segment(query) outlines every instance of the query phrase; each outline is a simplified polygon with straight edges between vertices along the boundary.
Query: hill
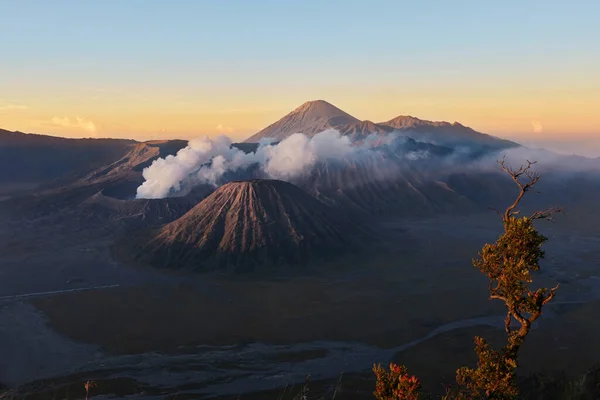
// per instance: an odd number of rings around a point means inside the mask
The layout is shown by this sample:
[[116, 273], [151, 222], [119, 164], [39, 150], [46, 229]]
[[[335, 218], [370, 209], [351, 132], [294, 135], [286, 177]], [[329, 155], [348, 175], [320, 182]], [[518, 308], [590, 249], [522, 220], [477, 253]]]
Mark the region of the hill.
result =
[[136, 145], [136, 141], [120, 139], [70, 139], [58, 137], [9, 131], [0, 129], [0, 184], [21, 183], [32, 183], [41, 184], [70, 175], [84, 174], [103, 165], [113, 162], [122, 157]]
[[169, 269], [181, 268], [198, 271], [225, 269], [241, 272], [269, 266], [280, 268], [286, 265], [303, 264], [311, 259], [338, 255], [363, 248], [373, 235], [371, 231], [355, 220], [342, 217], [337, 211], [327, 206], [292, 184], [276, 180], [252, 180], [231, 182], [222, 186], [182, 217], [147, 236], [142, 236], [136, 241], [129, 245], [130, 256], [136, 260]]

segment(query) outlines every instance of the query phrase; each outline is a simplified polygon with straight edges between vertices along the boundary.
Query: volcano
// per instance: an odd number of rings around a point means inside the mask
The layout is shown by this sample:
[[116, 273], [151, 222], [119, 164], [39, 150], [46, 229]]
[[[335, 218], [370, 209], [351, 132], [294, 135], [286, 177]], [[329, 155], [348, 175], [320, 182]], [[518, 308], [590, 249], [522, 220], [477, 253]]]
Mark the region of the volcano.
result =
[[103, 191], [100, 191], [73, 208], [80, 220], [93, 223], [104, 224], [109, 221], [120, 220], [134, 226], [138, 225], [145, 226], [158, 226], [175, 220], [183, 215], [214, 190], [211, 185], [199, 185], [191, 192], [185, 196], [160, 199], [119, 199], [105, 195]]
[[294, 133], [302, 133], [310, 137], [325, 130], [348, 125], [359, 125], [361, 121], [331, 104], [323, 100], [307, 101], [279, 120], [247, 139], [245, 142], [258, 142], [264, 138], [272, 138], [278, 141], [284, 139]]
[[263, 267], [279, 267], [306, 263], [314, 258], [329, 258], [363, 248], [375, 234], [370, 229], [356, 220], [342, 215], [291, 183], [277, 180], [252, 180], [231, 182], [221, 187], [179, 219], [137, 240], [134, 246], [134, 257], [136, 261], [170, 269], [185, 269], [197, 271], [206, 271], [222, 269], [244, 272]]

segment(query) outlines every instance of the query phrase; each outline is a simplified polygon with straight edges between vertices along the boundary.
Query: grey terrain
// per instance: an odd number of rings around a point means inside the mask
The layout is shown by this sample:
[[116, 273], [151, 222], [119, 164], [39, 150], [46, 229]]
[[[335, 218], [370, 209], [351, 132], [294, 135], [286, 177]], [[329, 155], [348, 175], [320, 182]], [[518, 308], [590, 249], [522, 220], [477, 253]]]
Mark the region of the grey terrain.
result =
[[[473, 143], [478, 152], [513, 148], [516, 144], [485, 136], [460, 125], [422, 122], [399, 118], [383, 125], [382, 135], [407, 126], [416, 137], [386, 152], [400, 173], [392, 180], [370, 179], [377, 164], [318, 165], [311, 173], [291, 183], [265, 181], [253, 171], [243, 173], [256, 180], [197, 187], [182, 196], [159, 199], [135, 199], [135, 190], [143, 180], [142, 170], [158, 158], [175, 153], [187, 144], [180, 141], [126, 143], [97, 159], [102, 165], [70, 165], [57, 172], [5, 179], [0, 194], [0, 384], [47, 398], [82, 396], [83, 381], [96, 380], [98, 393], [158, 399], [177, 395], [188, 398], [280, 398], [283, 387], [302, 383], [306, 376], [328, 391], [344, 372], [347, 382], [339, 398], [368, 398], [373, 385], [369, 371], [373, 363], [400, 362], [421, 377], [426, 390], [444, 392], [440, 382], [451, 383], [457, 367], [475, 362], [471, 338], [476, 334], [502, 341], [504, 310], [501, 303], [488, 300], [486, 279], [470, 263], [484, 243], [494, 241], [502, 229], [501, 220], [491, 208], [502, 208], [517, 192], [512, 182], [493, 170], [438, 169], [458, 144]], [[595, 210], [600, 196], [595, 164], [570, 173], [560, 166], [540, 163], [542, 196], [533, 194], [522, 205], [526, 212], [553, 204], [566, 208], [552, 223], [539, 222], [539, 228], [549, 239], [539, 284], [560, 284], [559, 293], [524, 345], [520, 374], [568, 372], [573, 378], [600, 363], [600, 218]], [[323, 101], [301, 106], [278, 139], [305, 128], [309, 132], [361, 122]], [[409, 162], [399, 156], [405, 148], [426, 147], [440, 164]], [[119, 253], [134, 241], [136, 258], [152, 262], [140, 262]], [[206, 268], [163, 268], [171, 262], [210, 267]], [[333, 248], [334, 257], [303, 257]], [[280, 257], [287, 268], [262, 268], [263, 264], [276, 265]], [[444, 144], [434, 140], [440, 129], [446, 129]], [[245, 265], [251, 259], [252, 268], [231, 268], [232, 263]], [[273, 249], [284, 244], [290, 250], [282, 255]], [[297, 245], [307, 236], [307, 248]]]

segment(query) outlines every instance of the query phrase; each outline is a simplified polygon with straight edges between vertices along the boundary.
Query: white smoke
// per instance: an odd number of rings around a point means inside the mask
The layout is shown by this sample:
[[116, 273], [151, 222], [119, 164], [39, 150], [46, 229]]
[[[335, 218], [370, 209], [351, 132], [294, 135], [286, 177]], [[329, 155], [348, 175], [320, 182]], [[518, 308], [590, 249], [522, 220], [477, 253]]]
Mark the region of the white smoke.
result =
[[180, 191], [184, 186], [189, 184], [206, 183], [215, 184], [219, 177], [229, 170], [234, 170], [250, 164], [257, 161], [255, 153], [246, 154], [238, 149], [231, 147], [232, 141], [226, 136], [219, 136], [215, 138], [207, 137], [191, 140], [186, 147], [182, 149], [176, 154], [155, 160], [151, 165], [143, 170], [144, 183], [137, 190], [136, 198], [163, 198]]
[[429, 158], [429, 152], [427, 151], [414, 151], [416, 152], [411, 152], [407, 153], [406, 157], [410, 160], [413, 161], [425, 159]]
[[296, 133], [276, 144], [272, 139], [261, 139], [256, 151], [247, 153], [233, 146], [228, 136], [208, 137], [192, 140], [176, 154], [155, 160], [151, 165], [143, 170], [144, 183], [137, 189], [137, 198], [160, 198], [184, 194], [199, 184], [217, 185], [224, 182], [227, 173], [245, 170], [252, 166], [258, 167], [261, 176], [292, 181], [310, 173], [318, 165], [338, 162], [341, 168], [355, 167], [357, 162], [369, 169], [370, 179], [392, 179], [400, 174], [406, 163], [418, 163], [427, 160], [428, 164], [440, 176], [462, 171], [484, 171], [499, 170], [495, 161], [507, 156], [508, 165], [520, 165], [526, 160], [537, 160], [540, 170], [557, 169], [566, 172], [600, 169], [600, 161], [575, 157], [566, 157], [547, 151], [521, 147], [490, 153], [482, 157], [472, 158], [469, 147], [454, 147], [452, 154], [442, 157], [433, 157], [438, 163], [428, 163], [432, 156], [427, 149], [418, 146], [410, 139], [394, 133], [383, 135], [371, 135], [359, 141], [353, 142], [347, 137], [334, 130], [328, 130], [311, 137]]
[[290, 179], [301, 175], [312, 168], [318, 161], [337, 160], [342, 159], [350, 155], [356, 149], [352, 147], [351, 143], [348, 137], [342, 136], [336, 131], [332, 130], [328, 130], [318, 134], [311, 138], [299, 133], [293, 134], [278, 144], [268, 146], [264, 148], [265, 157], [264, 170], [270, 177], [281, 179]]
[[[352, 143], [350, 139], [334, 130], [327, 130], [310, 138], [302, 134], [294, 134], [274, 145], [272, 139], [262, 139], [255, 152], [248, 153], [231, 146], [232, 142], [227, 136], [219, 136], [215, 138], [206, 137], [190, 141], [188, 145], [177, 153], [154, 161], [151, 165], [143, 170], [144, 183], [137, 190], [136, 198], [162, 198], [174, 195], [199, 184], [208, 184], [217, 185], [220, 179], [229, 171], [236, 171], [257, 164], [267, 177], [288, 180], [299, 177], [309, 172], [318, 163], [333, 161], [350, 160], [372, 151], [379, 146], [389, 145], [397, 137], [391, 134], [384, 136], [373, 135], [358, 143]], [[407, 160], [423, 159], [429, 155], [425, 152], [411, 152], [406, 155]]]

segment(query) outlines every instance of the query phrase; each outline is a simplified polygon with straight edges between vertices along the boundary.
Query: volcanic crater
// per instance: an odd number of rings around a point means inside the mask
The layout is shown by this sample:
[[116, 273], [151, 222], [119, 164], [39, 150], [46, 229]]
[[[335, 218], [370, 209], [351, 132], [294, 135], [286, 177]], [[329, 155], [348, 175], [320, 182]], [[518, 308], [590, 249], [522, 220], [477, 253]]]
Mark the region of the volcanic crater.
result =
[[278, 180], [257, 179], [246, 181], [235, 181], [223, 185], [180, 218], [153, 231], [147, 231], [123, 246], [128, 257], [138, 262], [168, 269], [181, 269], [197, 271], [225, 270], [236, 272], [245, 272], [265, 267], [278, 268], [306, 263], [314, 259], [327, 259], [351, 252], [358, 251], [371, 243], [377, 235], [359, 218], [350, 218], [341, 211], [323, 203], [293, 184]]

